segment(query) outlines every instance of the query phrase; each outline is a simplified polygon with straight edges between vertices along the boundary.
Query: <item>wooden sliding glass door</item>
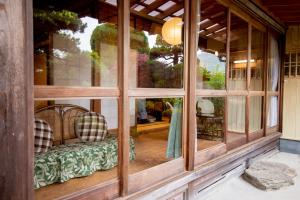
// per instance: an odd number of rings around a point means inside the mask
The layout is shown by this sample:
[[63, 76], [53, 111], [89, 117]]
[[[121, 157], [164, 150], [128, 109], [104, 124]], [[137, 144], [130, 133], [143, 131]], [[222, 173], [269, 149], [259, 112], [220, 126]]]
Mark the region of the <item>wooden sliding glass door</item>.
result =
[[[220, 0], [91, 0], [82, 1], [51, 0], [33, 0], [34, 48], [34, 106], [35, 118], [45, 121], [54, 133], [53, 142], [53, 149], [73, 148], [73, 153], [59, 152], [60, 160], [64, 160], [69, 171], [63, 171], [61, 166], [53, 169], [58, 177], [44, 176], [52, 162], [41, 159], [34, 164], [36, 199], [81, 197], [87, 193], [93, 198], [102, 197], [110, 199], [128, 195], [165, 182], [188, 171], [193, 171], [195, 167], [275, 131], [278, 129], [279, 90], [279, 55], [276, 35], [266, 30], [265, 26], [226, 1]], [[78, 125], [79, 119], [86, 114], [101, 117], [106, 134], [95, 148], [90, 149], [94, 154], [86, 152], [86, 142], [80, 138]], [[34, 156], [36, 160], [46, 156], [37, 152]], [[89, 132], [93, 124], [89, 124], [82, 132]], [[100, 162], [86, 165], [87, 160]], [[69, 180], [62, 178], [67, 173]], [[70, 155], [74, 155], [71, 160], [66, 159]], [[78, 169], [74, 175], [72, 169]]]

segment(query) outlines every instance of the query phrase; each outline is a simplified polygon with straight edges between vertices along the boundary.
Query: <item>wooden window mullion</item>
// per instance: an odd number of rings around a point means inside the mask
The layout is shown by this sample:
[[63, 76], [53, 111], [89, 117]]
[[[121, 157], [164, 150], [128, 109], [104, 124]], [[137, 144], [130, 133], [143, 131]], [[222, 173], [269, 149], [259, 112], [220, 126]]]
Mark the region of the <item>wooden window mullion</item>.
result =
[[120, 180], [120, 195], [125, 197], [128, 193], [128, 176], [129, 154], [129, 122], [130, 118], [128, 89], [129, 85], [128, 79], [129, 65], [129, 49], [130, 41], [129, 37], [130, 31], [129, 32], [130, 26], [130, 0], [119, 0], [118, 3], [118, 64], [119, 74], [118, 79], [118, 83], [120, 91], [118, 121], [119, 125], [118, 134], [118, 147], [119, 163], [118, 172]]
[[247, 141], [248, 143], [249, 141], [250, 127], [249, 123], [250, 125], [250, 95], [249, 95], [251, 80], [251, 57], [252, 31], [252, 27], [250, 23], [248, 23], [248, 44], [247, 61], [247, 73], [246, 88], [248, 93], [246, 97], [245, 110], [245, 130]]
[[185, 118], [184, 118], [187, 125], [186, 129], [187, 131], [187, 152], [186, 150], [187, 156], [187, 170], [193, 170], [194, 166], [196, 143], [195, 145], [196, 137], [196, 108], [195, 110], [196, 102], [196, 79], [197, 57], [197, 50], [198, 46], [197, 39], [197, 20], [199, 8], [200, 1], [191, 1], [185, 0], [185, 23], [184, 29], [185, 27], [185, 54], [186, 58], [184, 63], [184, 67], [187, 73], [185, 77], [186, 81], [185, 80], [186, 85], [184, 87], [186, 92], [185, 93], [186, 104], [185, 108], [187, 108]]
[[224, 112], [225, 110], [224, 121], [225, 126], [224, 135], [224, 142], [227, 146], [228, 140], [228, 119], [228, 93], [229, 89], [228, 88], [229, 79], [230, 57], [230, 44], [231, 26], [231, 10], [232, 9], [228, 8], [227, 17], [227, 22], [226, 47], [226, 66], [225, 88], [226, 92], [225, 101], [225, 107]]

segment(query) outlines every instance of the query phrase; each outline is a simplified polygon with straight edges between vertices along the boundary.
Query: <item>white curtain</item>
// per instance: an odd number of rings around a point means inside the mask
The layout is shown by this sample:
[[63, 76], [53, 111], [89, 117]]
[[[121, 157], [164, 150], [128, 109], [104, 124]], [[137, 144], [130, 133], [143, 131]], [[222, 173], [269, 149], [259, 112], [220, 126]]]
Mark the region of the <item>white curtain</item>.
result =
[[270, 44], [270, 55], [269, 78], [269, 90], [274, 91], [278, 90], [277, 89], [279, 77], [279, 66], [280, 64], [279, 49], [277, 40], [273, 37], [271, 37]]
[[273, 97], [269, 97], [269, 105], [268, 114], [268, 118], [267, 122], [268, 120], [267, 126], [270, 127], [276, 126], [278, 121], [278, 97], [276, 96], [271, 96]]
[[228, 130], [231, 131], [244, 133], [245, 131], [245, 97], [241, 96], [235, 96], [231, 97], [228, 97]]
[[[269, 82], [269, 87], [268, 89], [272, 91], [276, 91], [278, 87], [279, 73], [280, 61], [278, 44], [277, 40], [273, 37], [271, 37], [270, 44], [270, 58], [269, 75], [269, 79], [268, 84]], [[278, 121], [278, 97], [274, 96], [270, 97], [269, 102], [268, 117], [267, 124], [269, 127], [276, 126]]]

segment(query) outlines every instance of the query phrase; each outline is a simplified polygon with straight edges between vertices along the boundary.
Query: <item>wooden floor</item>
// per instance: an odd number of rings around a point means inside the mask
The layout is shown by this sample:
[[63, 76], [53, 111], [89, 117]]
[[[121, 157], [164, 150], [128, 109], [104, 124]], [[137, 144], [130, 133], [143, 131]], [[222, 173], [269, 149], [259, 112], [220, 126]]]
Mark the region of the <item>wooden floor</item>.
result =
[[[136, 159], [130, 162], [129, 167], [129, 174], [130, 174], [150, 168], [168, 161], [171, 159], [166, 158], [167, 143], [168, 135], [168, 129], [169, 125], [168, 122], [158, 122], [151, 124], [139, 125], [138, 129], [140, 134], [134, 138], [135, 142]], [[116, 168], [106, 171], [100, 171], [93, 174], [87, 177], [78, 178], [72, 179], [64, 183], [60, 184], [53, 184], [42, 188], [35, 191], [35, 198], [44, 200], [53, 199], [63, 195], [69, 194], [73, 192], [99, 184], [112, 179], [117, 178], [117, 166]], [[198, 150], [206, 149], [212, 146], [221, 143], [216, 141], [210, 141], [206, 140], [198, 139]]]

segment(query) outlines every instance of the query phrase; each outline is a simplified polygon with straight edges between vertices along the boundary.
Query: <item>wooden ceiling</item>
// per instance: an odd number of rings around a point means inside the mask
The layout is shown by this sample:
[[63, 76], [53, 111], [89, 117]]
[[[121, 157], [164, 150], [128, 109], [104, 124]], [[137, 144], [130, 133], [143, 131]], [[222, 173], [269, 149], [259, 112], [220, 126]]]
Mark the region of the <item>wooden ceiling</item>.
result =
[[300, 0], [255, 0], [255, 2], [262, 5], [263, 6], [277, 18], [283, 22], [287, 25], [291, 25], [300, 24]]

